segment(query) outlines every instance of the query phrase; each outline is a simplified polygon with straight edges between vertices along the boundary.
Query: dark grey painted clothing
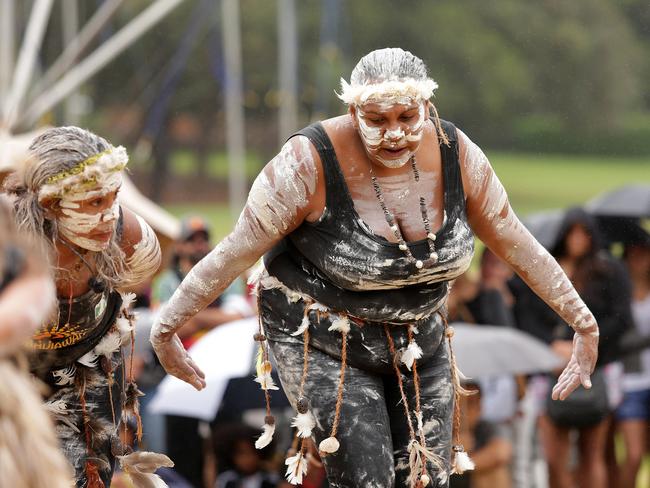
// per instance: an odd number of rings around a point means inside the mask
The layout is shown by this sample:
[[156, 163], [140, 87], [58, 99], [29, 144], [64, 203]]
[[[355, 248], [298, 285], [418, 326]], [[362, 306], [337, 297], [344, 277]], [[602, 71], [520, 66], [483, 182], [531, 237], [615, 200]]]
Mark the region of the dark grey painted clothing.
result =
[[[405, 487], [408, 474], [408, 455], [409, 431], [383, 326], [373, 322], [360, 326], [352, 322], [348, 338], [348, 362], [338, 438], [341, 445], [338, 452], [324, 458], [329, 484], [337, 488]], [[452, 429], [453, 389], [448, 356], [441, 319], [438, 314], [417, 323], [417, 341], [424, 353], [418, 364], [424, 429], [427, 446], [444, 459], [448, 467], [445, 473], [436, 473], [432, 465], [428, 465], [433, 487], [447, 487]], [[310, 337], [309, 370], [304, 393], [317, 420], [314, 436], [317, 443], [329, 436], [335, 412], [340, 367], [341, 333], [328, 331], [334, 318], [323, 317], [318, 322], [315, 312], [310, 312]], [[302, 320], [305, 305], [304, 301], [290, 302], [281, 290], [261, 290], [262, 319], [277, 365], [283, 388], [294, 407], [302, 374], [303, 356], [303, 336], [291, 336]], [[412, 373], [402, 366], [401, 371], [413, 423], [417, 427], [415, 415], [415, 392]], [[390, 328], [396, 349], [406, 347], [408, 340], [406, 326], [396, 325]]]

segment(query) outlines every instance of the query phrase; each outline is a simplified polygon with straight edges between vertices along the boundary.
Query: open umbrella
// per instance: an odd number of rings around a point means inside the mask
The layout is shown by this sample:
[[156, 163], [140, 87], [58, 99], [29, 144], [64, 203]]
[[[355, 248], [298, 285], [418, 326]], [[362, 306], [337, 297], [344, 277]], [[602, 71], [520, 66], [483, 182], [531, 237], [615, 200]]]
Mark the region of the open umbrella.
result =
[[508, 374], [525, 374], [547, 372], [562, 366], [564, 361], [552, 351], [548, 346], [531, 335], [513, 328], [481, 325], [475, 325], [457, 322], [451, 324], [454, 328], [455, 332], [452, 342], [458, 367], [463, 374], [471, 378], [477, 378]]
[[566, 211], [559, 209], [554, 210], [542, 211], [527, 215], [522, 221], [527, 228], [536, 239], [547, 249], [551, 249], [555, 246]]
[[600, 195], [589, 201], [584, 207], [594, 215], [645, 218], [650, 218], [650, 184], [631, 184]]

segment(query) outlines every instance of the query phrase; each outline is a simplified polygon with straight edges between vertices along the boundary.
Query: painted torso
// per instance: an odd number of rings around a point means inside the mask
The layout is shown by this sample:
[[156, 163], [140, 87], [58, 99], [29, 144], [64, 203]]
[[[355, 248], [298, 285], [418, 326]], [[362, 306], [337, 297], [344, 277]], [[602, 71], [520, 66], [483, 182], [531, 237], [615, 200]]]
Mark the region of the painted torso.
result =
[[[309, 295], [335, 309], [340, 309], [364, 319], [400, 322], [422, 318], [436, 310], [447, 292], [447, 282], [462, 274], [468, 268], [473, 252], [473, 237], [468, 224], [453, 126], [449, 123], [445, 128], [454, 136], [450, 147], [443, 146], [438, 185], [432, 184], [436, 179], [432, 171], [416, 185], [408, 171], [383, 180], [387, 204], [395, 214], [414, 257], [426, 261], [423, 269], [417, 270], [396, 243], [387, 239], [393, 236], [374, 194], [361, 198], [354, 197], [364, 192], [363, 175], [352, 176], [351, 164], [339, 164], [335, 145], [319, 123], [300, 132], [309, 138], [318, 150], [323, 168], [326, 190], [325, 208], [318, 221], [304, 223], [265, 258], [269, 273], [291, 288]], [[426, 262], [429, 250], [419, 206], [420, 194], [427, 199], [433, 229], [437, 229], [435, 245], [438, 262]], [[429, 184], [443, 190], [431, 191]], [[395, 184], [404, 181], [403, 189]], [[442, 206], [434, 205], [441, 200]]]

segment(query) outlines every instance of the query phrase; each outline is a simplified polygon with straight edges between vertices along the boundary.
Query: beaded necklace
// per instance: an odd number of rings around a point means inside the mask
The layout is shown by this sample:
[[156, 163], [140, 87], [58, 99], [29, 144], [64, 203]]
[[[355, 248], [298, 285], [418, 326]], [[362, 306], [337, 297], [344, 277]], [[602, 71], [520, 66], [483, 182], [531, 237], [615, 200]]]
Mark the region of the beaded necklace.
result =
[[[415, 266], [418, 270], [423, 268], [424, 264], [422, 260], [416, 259], [411, 252], [392, 213], [387, 209], [383, 193], [375, 174], [371, 162], [370, 167], [370, 174], [374, 191], [384, 214], [386, 220], [398, 241], [399, 249], [404, 252], [408, 261], [415, 264]], [[435, 245], [436, 235], [432, 232], [427, 211], [425, 198], [421, 196], [419, 198], [421, 216], [427, 236], [426, 240], [429, 248], [429, 259], [432, 264], [438, 262], [438, 255], [435, 249]], [[416, 184], [419, 183], [420, 177], [415, 158], [413, 155], [410, 160]]]

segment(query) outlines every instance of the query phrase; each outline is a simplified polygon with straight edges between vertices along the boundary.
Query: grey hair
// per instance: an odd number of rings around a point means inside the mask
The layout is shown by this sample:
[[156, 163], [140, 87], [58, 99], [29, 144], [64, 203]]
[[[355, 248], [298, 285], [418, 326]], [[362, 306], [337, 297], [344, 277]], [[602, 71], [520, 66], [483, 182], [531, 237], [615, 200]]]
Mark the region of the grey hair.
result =
[[[17, 225], [19, 229], [40, 238], [44, 251], [51, 255], [55, 254], [55, 245], [58, 235], [56, 219], [49, 217], [38, 196], [39, 189], [47, 182], [48, 178], [70, 169], [87, 159], [112, 147], [109, 142], [89, 131], [74, 126], [50, 128], [34, 139], [29, 149], [30, 159], [21, 169], [8, 178], [5, 187], [8, 193], [14, 195], [14, 208]], [[125, 255], [121, 248], [118, 235], [115, 231], [106, 250], [95, 254], [96, 274], [111, 288], [117, 287], [125, 274]], [[66, 271], [58, 267], [57, 272]]]
[[421, 80], [426, 80], [428, 77], [427, 68], [425, 64], [421, 59], [410, 52], [399, 48], [383, 48], [371, 52], [361, 58], [351, 73], [350, 85], [364, 85], [374, 83], [379, 83], [385, 81], [400, 81], [408, 79]]

